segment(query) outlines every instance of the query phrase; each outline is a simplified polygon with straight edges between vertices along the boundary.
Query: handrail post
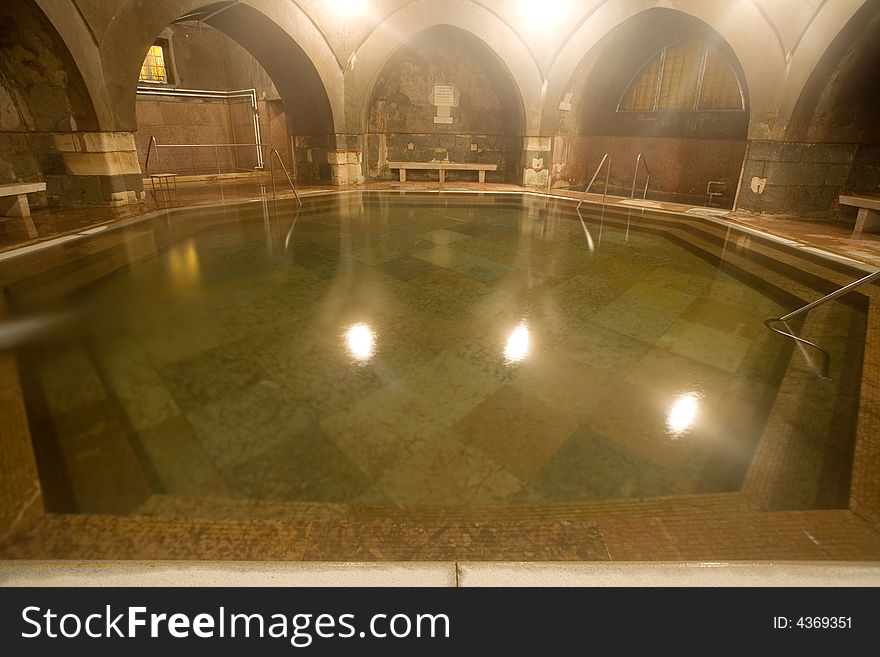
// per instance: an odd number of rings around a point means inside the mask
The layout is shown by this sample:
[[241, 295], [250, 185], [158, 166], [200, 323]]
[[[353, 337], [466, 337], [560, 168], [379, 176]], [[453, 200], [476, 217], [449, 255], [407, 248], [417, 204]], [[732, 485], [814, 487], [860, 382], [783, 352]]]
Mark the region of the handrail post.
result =
[[281, 166], [282, 170], [286, 177], [290, 186], [294, 193], [295, 197], [298, 202], [300, 207], [302, 207], [303, 203], [300, 198], [293, 182], [289, 175], [289, 174], [277, 149], [272, 149], [272, 153], [277, 159]]
[[582, 197], [577, 207], [580, 208], [584, 201], [588, 192], [590, 190], [603, 166], [607, 162], [604, 193], [603, 196], [603, 206], [607, 199], [607, 191], [610, 174], [611, 157], [609, 153], [605, 153], [601, 161], [589, 183], [583, 192]]
[[148, 150], [145, 158], [144, 169], [144, 173], [148, 175], [149, 167], [149, 163], [150, 157], [154, 143], [156, 147], [157, 157], [158, 160], [158, 145], [155, 136], [151, 135], [148, 146]]
[[651, 176], [647, 161], [640, 152], [637, 156], [631, 190], [631, 199], [635, 199], [635, 190], [640, 164], [644, 167], [646, 175], [645, 184], [643, 191], [643, 200], [646, 200], [646, 198]]

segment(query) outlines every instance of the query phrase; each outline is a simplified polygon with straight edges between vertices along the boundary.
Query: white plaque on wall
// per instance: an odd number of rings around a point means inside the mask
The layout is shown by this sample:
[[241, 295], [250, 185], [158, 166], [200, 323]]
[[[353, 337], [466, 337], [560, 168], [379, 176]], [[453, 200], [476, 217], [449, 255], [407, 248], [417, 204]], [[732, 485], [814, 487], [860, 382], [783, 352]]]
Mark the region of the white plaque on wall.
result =
[[442, 106], [446, 106], [450, 107], [454, 105], [454, 87], [451, 85], [434, 85], [433, 98], [433, 104], [438, 107]]
[[436, 124], [453, 124], [453, 117], [449, 116], [434, 116], [432, 121]]

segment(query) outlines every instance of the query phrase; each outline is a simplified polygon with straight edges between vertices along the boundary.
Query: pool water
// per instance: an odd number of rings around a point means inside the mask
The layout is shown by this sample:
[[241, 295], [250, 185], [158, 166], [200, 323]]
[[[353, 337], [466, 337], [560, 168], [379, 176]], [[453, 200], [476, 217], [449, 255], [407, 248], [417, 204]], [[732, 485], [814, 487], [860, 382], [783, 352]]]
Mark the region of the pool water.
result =
[[[48, 503], [55, 511], [138, 514], [156, 497], [199, 501], [316, 502], [382, 506], [485, 505], [572, 502], [731, 492], [740, 488], [779, 397], [780, 385], [798, 350], [762, 325], [764, 319], [783, 314], [799, 303], [769, 263], [767, 281], [729, 266], [726, 256], [749, 257], [749, 236], [712, 227], [713, 233], [644, 213], [616, 214], [592, 207], [579, 216], [571, 204], [514, 195], [409, 194], [354, 194], [308, 201], [303, 209], [265, 203], [181, 212], [107, 232], [100, 247], [68, 246], [58, 266], [10, 289], [13, 311], [48, 313], [63, 307], [75, 318], [62, 335], [20, 347], [18, 357], [33, 438]], [[825, 468], [837, 489], [845, 491], [858, 396], [843, 403], [831, 393], [828, 405], [813, 407], [810, 423], [820, 432], [834, 425], [844, 445]], [[834, 301], [821, 321], [858, 354], [863, 340], [864, 309]], [[851, 392], [861, 372], [837, 373], [836, 382]]]

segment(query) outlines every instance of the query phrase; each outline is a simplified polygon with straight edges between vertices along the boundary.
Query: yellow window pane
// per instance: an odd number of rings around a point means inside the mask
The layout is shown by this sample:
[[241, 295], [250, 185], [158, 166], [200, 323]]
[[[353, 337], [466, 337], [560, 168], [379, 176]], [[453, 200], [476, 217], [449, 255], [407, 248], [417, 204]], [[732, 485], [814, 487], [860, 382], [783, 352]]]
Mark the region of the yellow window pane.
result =
[[701, 90], [699, 104], [699, 109], [710, 110], [733, 109], [744, 109], [740, 88], [735, 74], [731, 67], [719, 52], [709, 49]]
[[684, 42], [667, 48], [663, 68], [658, 103], [658, 109], [665, 110], [690, 110], [694, 108], [702, 59], [705, 48], [703, 44], [692, 42]]
[[632, 81], [624, 94], [618, 109], [630, 111], [653, 111], [660, 65], [660, 56], [659, 54], [647, 64]]
[[153, 82], [167, 82], [167, 77], [164, 56], [164, 48], [160, 45], [152, 45], [149, 50], [142, 65], [139, 80]]

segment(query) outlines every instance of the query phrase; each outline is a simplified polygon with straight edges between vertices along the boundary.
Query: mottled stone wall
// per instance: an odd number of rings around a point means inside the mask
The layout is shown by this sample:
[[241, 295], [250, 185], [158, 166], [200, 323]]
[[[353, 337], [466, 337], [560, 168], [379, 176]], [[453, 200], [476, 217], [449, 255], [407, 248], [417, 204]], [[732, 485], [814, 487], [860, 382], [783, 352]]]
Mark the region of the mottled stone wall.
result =
[[845, 185], [845, 190], [857, 194], [880, 196], [880, 144], [860, 144], [856, 152], [850, 172]]
[[52, 154], [53, 167], [45, 176], [47, 187], [46, 193], [50, 204], [71, 205], [123, 205], [137, 203], [145, 199], [133, 132], [80, 132], [76, 133], [57, 133], [52, 137], [56, 153]]
[[[707, 201], [706, 188], [710, 181], [725, 182], [726, 192], [720, 203], [732, 205], [742, 165], [746, 144], [744, 140], [728, 139], [672, 138], [637, 136], [572, 135], [554, 137], [552, 173], [552, 187], [582, 186], [589, 181], [606, 152], [611, 155], [610, 193], [630, 195], [637, 156], [641, 152], [651, 172], [649, 197], [675, 201], [702, 204]], [[637, 191], [644, 186], [645, 172], [640, 168], [636, 185]], [[602, 190], [595, 185], [593, 191]], [[604, 180], [604, 170], [600, 177]]]
[[[427, 31], [392, 57], [384, 68], [375, 85], [368, 104], [366, 144], [367, 175], [371, 178], [391, 179], [398, 174], [387, 166], [388, 161], [447, 161], [457, 163], [479, 162], [499, 165], [497, 171], [487, 173], [486, 180], [500, 182], [519, 182], [522, 147], [522, 108], [515, 87], [501, 64], [485, 46], [459, 30], [441, 26]], [[434, 102], [435, 85], [451, 85], [454, 90], [454, 102], [449, 107], [438, 107]], [[447, 172], [448, 179], [472, 180], [477, 176], [472, 172]], [[437, 172], [413, 172], [406, 177], [413, 179], [436, 178]]]
[[97, 203], [112, 185], [106, 180], [75, 180], [76, 174], [62, 151], [57, 146], [57, 138], [65, 139], [82, 130], [93, 131], [97, 129], [97, 121], [82, 80], [71, 57], [53, 29], [36, 8], [27, 3], [9, 2], [0, 4], [0, 182], [25, 181], [47, 181], [47, 192], [28, 195], [31, 207], [39, 207], [68, 198]]
[[[292, 168], [291, 139], [284, 107], [278, 100], [278, 92], [268, 75], [255, 59], [236, 42], [216, 30], [205, 27], [198, 29], [176, 24], [162, 34], [170, 43], [173, 85], [160, 85], [167, 89], [173, 88], [224, 91], [255, 88], [257, 95], [262, 144], [278, 150], [286, 167]], [[252, 105], [248, 99], [214, 99], [191, 97], [162, 97], [140, 94], [135, 102], [138, 128], [136, 135], [138, 155], [143, 170], [146, 164], [146, 155], [151, 135], [161, 144], [246, 144], [255, 142]], [[184, 174], [215, 174], [253, 171], [258, 163], [255, 149], [238, 147], [200, 148], [160, 148], [158, 162], [154, 152], [150, 157], [150, 171], [161, 170]]]
[[845, 188], [858, 148], [858, 144], [834, 143], [790, 143], [771, 141], [754, 141], [749, 143], [738, 202], [737, 209], [764, 214], [787, 214], [805, 216], [827, 216], [836, 212], [838, 208], [837, 198]]

